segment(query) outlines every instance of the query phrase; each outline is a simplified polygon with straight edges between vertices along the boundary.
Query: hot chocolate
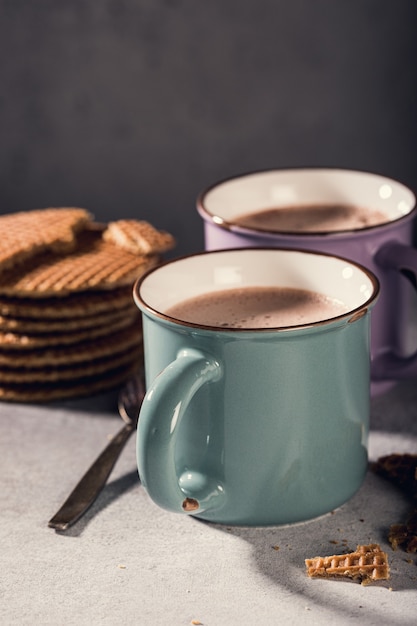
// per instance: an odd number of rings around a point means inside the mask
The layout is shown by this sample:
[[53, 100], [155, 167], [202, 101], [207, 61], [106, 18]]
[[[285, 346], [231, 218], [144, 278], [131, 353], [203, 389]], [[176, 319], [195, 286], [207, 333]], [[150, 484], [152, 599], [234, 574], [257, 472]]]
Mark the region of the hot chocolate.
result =
[[203, 294], [183, 301], [166, 310], [166, 314], [180, 320], [206, 326], [237, 328], [272, 328], [302, 325], [339, 316], [348, 310], [345, 304], [319, 293], [307, 290], [283, 287], [265, 287], [258, 286], [223, 290]]
[[306, 204], [283, 207], [271, 208], [241, 215], [234, 219], [234, 223], [248, 228], [279, 232], [330, 232], [361, 229], [389, 221], [388, 216], [380, 210], [345, 204]]

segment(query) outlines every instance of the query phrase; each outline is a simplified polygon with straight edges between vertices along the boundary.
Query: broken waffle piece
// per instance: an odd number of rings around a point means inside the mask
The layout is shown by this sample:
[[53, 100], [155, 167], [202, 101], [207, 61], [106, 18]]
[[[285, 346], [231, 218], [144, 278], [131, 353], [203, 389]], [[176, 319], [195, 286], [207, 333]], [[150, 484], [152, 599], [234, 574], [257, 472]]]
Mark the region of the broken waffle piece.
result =
[[372, 544], [368, 545], [358, 545], [356, 551], [347, 554], [322, 557], [317, 557], [305, 560], [306, 567], [308, 575], [312, 578], [347, 578], [358, 581], [365, 585], [377, 580], [387, 580], [389, 577], [389, 567], [387, 554], [383, 552], [378, 544]]
[[417, 499], [417, 454], [402, 454], [394, 453], [389, 455], [381, 457], [372, 465], [374, 471], [402, 489], [405, 493], [413, 498]]
[[410, 497], [413, 505], [404, 523], [395, 523], [391, 524], [388, 534], [388, 540], [394, 550], [400, 548], [409, 553], [417, 553], [417, 455], [413, 454], [402, 454], [395, 453], [379, 458], [372, 466], [374, 471], [401, 489], [406, 495]]
[[411, 510], [403, 524], [391, 524], [388, 534], [388, 540], [394, 550], [401, 548], [410, 553], [417, 553], [417, 506]]
[[175, 244], [175, 240], [172, 235], [166, 232], [157, 230], [149, 223], [145, 221], [129, 220], [117, 220], [119, 221], [110, 222], [103, 234], [103, 239], [117, 246], [134, 254], [141, 254], [145, 255], [154, 254], [160, 254], [173, 248]]

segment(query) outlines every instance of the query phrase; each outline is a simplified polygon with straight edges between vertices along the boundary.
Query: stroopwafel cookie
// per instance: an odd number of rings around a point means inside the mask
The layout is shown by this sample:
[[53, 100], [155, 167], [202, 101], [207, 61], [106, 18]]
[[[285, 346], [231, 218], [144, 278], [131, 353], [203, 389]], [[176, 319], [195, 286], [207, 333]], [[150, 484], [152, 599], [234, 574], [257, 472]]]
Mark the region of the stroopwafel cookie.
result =
[[116, 354], [112, 354], [98, 359], [81, 361], [76, 363], [67, 365], [61, 362], [54, 366], [45, 365], [44, 367], [24, 367], [11, 369], [0, 366], [0, 385], [11, 384], [39, 384], [77, 380], [84, 378], [101, 375], [108, 372], [121, 367], [133, 366], [138, 363], [142, 353], [142, 349], [140, 345], [136, 345], [126, 350]]
[[5, 350], [25, 352], [33, 350], [46, 349], [52, 347], [60, 347], [83, 343], [89, 340], [92, 341], [104, 336], [108, 337], [112, 333], [127, 328], [132, 329], [133, 324], [135, 324], [133, 331], [139, 333], [140, 327], [140, 316], [138, 311], [130, 311], [111, 319], [110, 324], [107, 318], [104, 324], [96, 324], [93, 326], [85, 328], [76, 327], [56, 330], [52, 332], [44, 332], [35, 334], [11, 332], [0, 332], [0, 351]]
[[107, 315], [112, 312], [126, 309], [133, 304], [131, 284], [111, 290], [103, 291], [95, 290], [71, 294], [31, 298], [29, 293], [27, 297], [5, 296], [0, 296], [0, 315], [18, 319], [22, 318], [34, 320], [41, 322], [51, 319], [73, 320], [74, 318], [82, 319], [99, 314]]
[[11, 370], [15, 369], [28, 368], [32, 369], [71, 364], [83, 363], [117, 355], [136, 347], [141, 340], [141, 332], [138, 325], [134, 324], [133, 326], [101, 337], [91, 339], [71, 345], [55, 346], [46, 347], [40, 350], [32, 349], [18, 351], [0, 346], [0, 366], [6, 367]]
[[77, 208], [50, 208], [17, 213], [0, 216], [0, 229], [1, 233], [0, 252], [0, 271], [20, 263], [44, 250], [52, 250], [58, 253], [70, 252], [76, 244], [76, 234], [82, 230], [91, 220], [91, 216], [85, 209]]
[[86, 230], [79, 235], [76, 248], [68, 256], [57, 255], [52, 252], [44, 252], [36, 256], [28, 267], [24, 265], [19, 265], [0, 273], [0, 295], [26, 297], [33, 298], [68, 295], [79, 291], [84, 292], [90, 290], [107, 290], [133, 284], [136, 278], [155, 265], [159, 261], [156, 256], [136, 255], [104, 240], [100, 231]]
[[56, 318], [50, 317], [37, 318], [25, 317], [0, 316], [0, 333], [13, 333], [17, 334], [19, 338], [26, 335], [42, 335], [52, 333], [70, 333], [73, 331], [78, 331], [92, 329], [96, 327], [103, 327], [114, 328], [114, 325], [125, 318], [129, 318], [136, 314], [137, 310], [132, 305], [130, 297], [127, 305], [123, 308], [101, 312], [97, 314], [64, 318], [60, 317]]
[[58, 380], [21, 384], [0, 382], [0, 401], [36, 403], [46, 403], [57, 400], [79, 398], [90, 396], [96, 394], [110, 391], [117, 388], [127, 380], [131, 374], [137, 371], [137, 363], [128, 363], [126, 365], [109, 370], [105, 373], [95, 374], [91, 376], [74, 377], [68, 380]]

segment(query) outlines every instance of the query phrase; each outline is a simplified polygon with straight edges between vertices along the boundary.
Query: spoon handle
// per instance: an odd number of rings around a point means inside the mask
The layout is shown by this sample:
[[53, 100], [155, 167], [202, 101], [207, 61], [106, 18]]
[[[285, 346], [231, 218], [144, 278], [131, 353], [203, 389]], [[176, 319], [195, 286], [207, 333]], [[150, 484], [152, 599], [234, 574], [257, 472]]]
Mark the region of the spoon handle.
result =
[[81, 479], [59, 510], [48, 523], [49, 527], [58, 530], [64, 531], [72, 525], [83, 515], [96, 499], [103, 488], [124, 446], [135, 429], [135, 425], [131, 424], [126, 424], [112, 439], [107, 446]]

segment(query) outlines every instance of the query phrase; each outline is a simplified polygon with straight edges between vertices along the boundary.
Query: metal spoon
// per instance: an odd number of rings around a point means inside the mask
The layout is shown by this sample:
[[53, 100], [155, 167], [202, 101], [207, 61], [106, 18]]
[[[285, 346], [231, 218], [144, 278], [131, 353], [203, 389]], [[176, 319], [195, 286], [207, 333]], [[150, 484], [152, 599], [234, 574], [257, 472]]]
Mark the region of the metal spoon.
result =
[[123, 427], [114, 437], [79, 482], [59, 510], [48, 523], [49, 527], [63, 531], [73, 525], [88, 509], [96, 499], [103, 488], [123, 448], [131, 435], [136, 429], [140, 408], [145, 392], [145, 387], [142, 374], [129, 379], [120, 392], [118, 400], [118, 410], [125, 423]]

